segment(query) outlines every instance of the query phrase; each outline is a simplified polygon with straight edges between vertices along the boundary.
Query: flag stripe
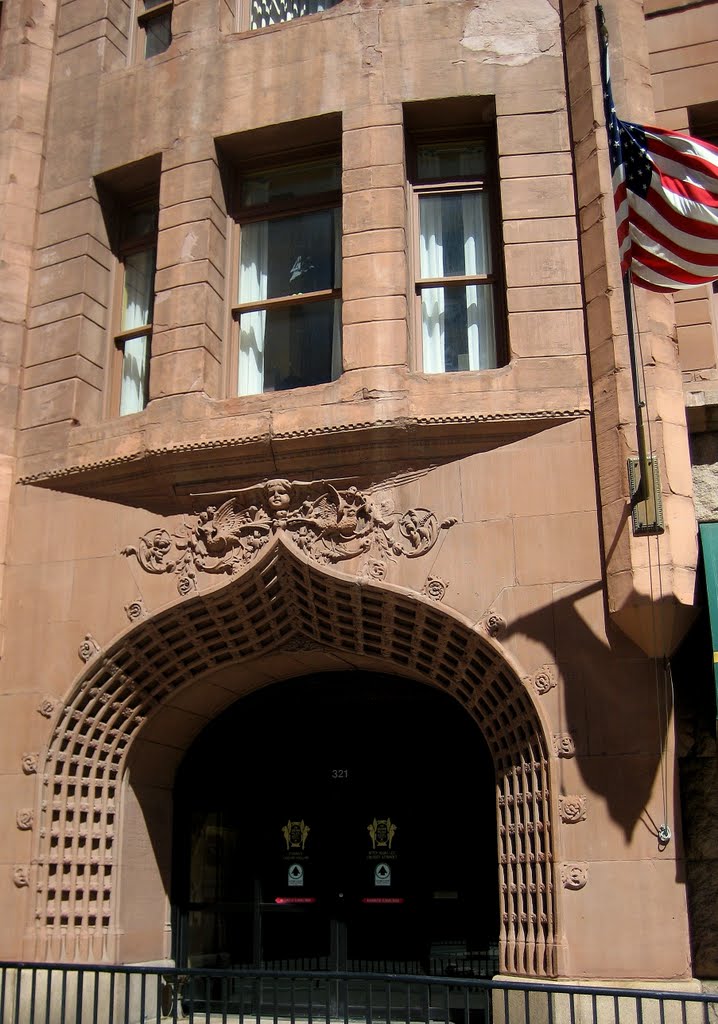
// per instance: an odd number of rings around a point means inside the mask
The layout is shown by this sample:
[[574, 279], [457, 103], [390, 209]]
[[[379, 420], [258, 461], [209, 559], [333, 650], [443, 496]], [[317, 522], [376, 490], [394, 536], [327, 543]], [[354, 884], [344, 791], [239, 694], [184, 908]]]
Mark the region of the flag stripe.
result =
[[644, 202], [656, 211], [656, 215], [682, 232], [709, 240], [718, 238], [718, 216], [700, 205], [691, 204], [682, 198], [666, 192], [658, 182], [658, 188], [652, 185], [651, 194], [643, 198], [634, 194], [633, 199], [634, 209], [639, 209]]
[[677, 150], [675, 146], [666, 144], [664, 140], [655, 137], [651, 138], [646, 137], [648, 151], [656, 164], [667, 173], [674, 175], [691, 174], [691, 180], [698, 180], [703, 179], [702, 183], [708, 190], [718, 188], [718, 164], [709, 161], [688, 150]]
[[686, 222], [673, 215], [671, 210], [666, 211], [669, 216], [663, 216], [663, 211], [644, 199], [636, 197], [633, 207], [631, 221], [642, 221], [650, 223], [653, 227], [665, 240], [668, 246], [675, 245], [693, 250], [703, 255], [715, 253], [718, 236], [715, 232], [706, 233], [703, 225], [698, 234], [694, 231], [686, 228]]
[[659, 244], [655, 244], [651, 237], [642, 234], [636, 227], [632, 226], [631, 232], [632, 240], [632, 257], [634, 261], [660, 271], [666, 275], [672, 274], [676, 279], [682, 281], [687, 287], [703, 283], [718, 275], [718, 262], [708, 266], [697, 265], [672, 251], [669, 260], [664, 257], [665, 249]]

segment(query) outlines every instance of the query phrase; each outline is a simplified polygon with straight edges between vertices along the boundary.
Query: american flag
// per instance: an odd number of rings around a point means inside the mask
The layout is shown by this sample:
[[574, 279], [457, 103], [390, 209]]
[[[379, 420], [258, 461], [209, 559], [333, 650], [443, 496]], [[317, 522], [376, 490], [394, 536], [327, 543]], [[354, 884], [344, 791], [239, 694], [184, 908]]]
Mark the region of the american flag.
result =
[[639, 285], [658, 292], [670, 292], [718, 280], [718, 148], [691, 136], [673, 131], [621, 121], [616, 115], [611, 91], [607, 39], [602, 15], [599, 11], [599, 29], [604, 106], [608, 136], [621, 267]]

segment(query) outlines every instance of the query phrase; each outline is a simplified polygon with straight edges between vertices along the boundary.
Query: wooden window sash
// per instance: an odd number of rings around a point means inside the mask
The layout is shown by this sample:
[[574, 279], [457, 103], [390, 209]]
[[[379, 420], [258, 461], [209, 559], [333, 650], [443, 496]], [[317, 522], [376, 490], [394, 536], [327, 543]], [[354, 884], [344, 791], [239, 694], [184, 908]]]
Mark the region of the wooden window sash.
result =
[[[169, 13], [171, 18], [174, 7], [174, 0], [165, 0], [152, 7], [138, 11], [135, 18], [134, 39], [131, 49], [135, 63], [140, 63], [147, 59], [151, 59], [146, 56], [147, 29], [149, 24], [154, 20]], [[143, 0], [135, 0], [138, 5], [143, 6]]]
[[[502, 266], [499, 242], [500, 211], [497, 201], [498, 184], [492, 174], [488, 173], [480, 178], [474, 176], [454, 179], [423, 179], [417, 182], [416, 165], [412, 153], [413, 179], [410, 183], [412, 208], [410, 222], [413, 240], [410, 250], [412, 264], [414, 268], [414, 293], [413, 334], [416, 342], [412, 346], [416, 368], [423, 371], [423, 355], [422, 292], [433, 287], [446, 287], [471, 286], [490, 287], [493, 293], [496, 312], [503, 309], [503, 296], [500, 286], [504, 276], [500, 274], [422, 278], [418, 276], [419, 266], [420, 216], [419, 211], [420, 197], [430, 195], [448, 195], [474, 192], [488, 195], [491, 218], [489, 243], [494, 267]], [[506, 345], [505, 330], [502, 319], [495, 319], [497, 364], [501, 365]]]
[[119, 417], [122, 389], [122, 374], [125, 342], [132, 340], [138, 337], [146, 337], [150, 346], [150, 361], [151, 356], [152, 324], [125, 331], [114, 336], [114, 350], [111, 362], [111, 377], [109, 393], [110, 405], [110, 414], [113, 418]]
[[152, 324], [146, 324], [117, 333], [114, 337], [115, 344], [119, 346], [123, 345], [125, 341], [132, 340], [139, 337], [151, 336], [153, 331]]
[[467, 179], [424, 181], [412, 185], [413, 190], [417, 196], [430, 195], [453, 194], [459, 192], [465, 193], [474, 192], [484, 192], [490, 194], [496, 185], [488, 176], [480, 179], [473, 177]]
[[497, 283], [497, 277], [493, 274], [488, 275], [466, 275], [450, 276], [424, 279], [424, 278], [417, 279], [415, 283], [417, 290], [444, 286], [448, 287], [464, 285], [469, 286], [474, 285], [489, 286]]
[[[125, 342], [141, 337], [147, 337], [150, 347], [153, 331], [153, 322], [118, 331], [112, 335], [113, 349], [112, 357], [110, 361], [109, 402], [108, 414], [112, 417], [119, 417], [122, 383], [122, 371]], [[113, 300], [113, 322], [119, 326], [122, 317], [123, 295], [126, 269], [123, 258], [138, 252], [154, 249], [156, 255], [156, 236], [152, 236], [150, 244], [139, 244], [139, 240], [133, 240], [121, 246], [118, 258]]]
[[137, 15], [137, 20], [140, 27], [144, 27], [147, 22], [168, 12], [172, 12], [174, 5], [174, 0], [165, 0], [165, 2], [157, 4], [144, 10]]
[[[282, 160], [256, 156], [237, 167], [233, 183], [234, 202], [231, 203], [233, 224], [228, 243], [232, 268], [231, 279], [235, 297], [239, 292], [241, 269], [241, 232], [244, 225], [325, 210], [338, 210], [341, 216], [343, 194], [341, 189], [300, 197], [295, 197], [254, 206], [243, 206], [240, 201], [243, 176], [294, 163], [307, 163], [335, 158], [341, 167], [341, 151], [335, 143], [323, 142], [309, 148], [299, 149], [283, 154]], [[303, 293], [296, 293], [264, 300], [228, 305], [228, 318], [231, 343], [225, 379], [226, 395], [237, 396], [240, 337], [239, 325], [242, 314], [265, 310], [277, 310], [324, 301], [341, 300], [343, 290], [339, 287]]]
[[313, 292], [300, 293], [240, 304], [232, 307], [232, 316], [236, 321], [242, 314], [256, 311], [278, 309], [330, 300], [341, 299], [341, 289], [334, 289], [326, 289]]
[[237, 211], [236, 218], [240, 225], [265, 220], [273, 220], [309, 212], [317, 212], [322, 210], [341, 209], [341, 192], [333, 192], [307, 196], [306, 201], [300, 197], [283, 200], [279, 200], [259, 206], [240, 206]]

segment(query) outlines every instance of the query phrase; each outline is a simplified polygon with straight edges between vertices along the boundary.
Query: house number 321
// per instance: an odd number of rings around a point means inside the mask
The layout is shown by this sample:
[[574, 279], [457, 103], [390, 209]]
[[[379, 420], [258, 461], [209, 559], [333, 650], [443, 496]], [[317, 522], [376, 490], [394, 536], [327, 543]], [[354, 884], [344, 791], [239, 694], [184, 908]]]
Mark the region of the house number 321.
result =
[[347, 779], [349, 774], [348, 769], [333, 769], [331, 773], [332, 779]]

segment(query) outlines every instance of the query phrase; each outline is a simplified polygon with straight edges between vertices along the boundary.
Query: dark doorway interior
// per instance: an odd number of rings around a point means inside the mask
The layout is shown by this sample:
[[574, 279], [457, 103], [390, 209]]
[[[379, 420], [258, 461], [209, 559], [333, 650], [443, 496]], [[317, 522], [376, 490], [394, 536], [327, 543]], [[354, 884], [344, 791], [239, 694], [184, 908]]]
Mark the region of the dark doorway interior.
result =
[[451, 697], [425, 685], [376, 674], [350, 672], [311, 676], [272, 686], [240, 700], [205, 730], [189, 750], [179, 772], [175, 790], [174, 895], [178, 963], [192, 967], [261, 967], [290, 969], [336, 969], [484, 975], [495, 973], [498, 931], [497, 854], [494, 767], [479, 728]]

